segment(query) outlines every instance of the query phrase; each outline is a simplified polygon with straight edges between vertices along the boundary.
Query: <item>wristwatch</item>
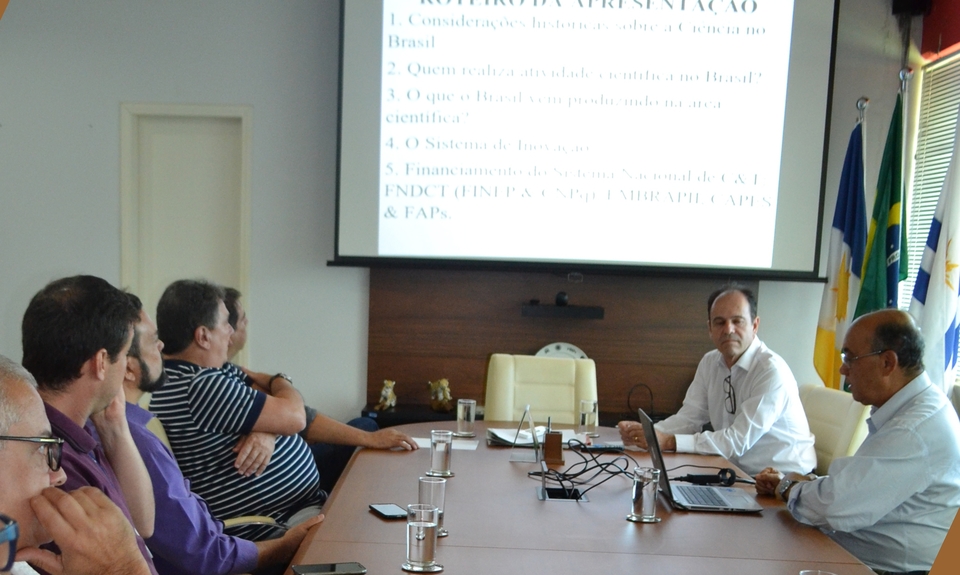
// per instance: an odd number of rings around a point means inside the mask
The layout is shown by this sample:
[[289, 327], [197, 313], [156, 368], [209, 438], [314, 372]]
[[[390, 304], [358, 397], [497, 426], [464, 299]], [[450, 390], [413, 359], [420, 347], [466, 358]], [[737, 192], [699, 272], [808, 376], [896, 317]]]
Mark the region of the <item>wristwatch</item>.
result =
[[283, 379], [287, 381], [292, 385], [293, 383], [292, 379], [284, 373], [280, 372], [274, 375], [269, 379], [267, 388], [272, 391], [272, 385], [275, 379]]
[[786, 502], [789, 496], [789, 492], [793, 485], [794, 485], [800, 481], [793, 478], [788, 475], [781, 480], [777, 486], [775, 492], [777, 497]]

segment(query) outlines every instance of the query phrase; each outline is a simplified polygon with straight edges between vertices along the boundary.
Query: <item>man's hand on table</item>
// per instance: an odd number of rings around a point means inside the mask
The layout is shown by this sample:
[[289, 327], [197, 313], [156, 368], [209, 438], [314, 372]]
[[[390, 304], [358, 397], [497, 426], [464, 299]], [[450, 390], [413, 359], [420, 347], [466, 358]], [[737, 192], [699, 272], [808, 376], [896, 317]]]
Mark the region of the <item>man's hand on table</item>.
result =
[[419, 449], [418, 445], [412, 437], [391, 427], [378, 430], [374, 432], [370, 432], [364, 446], [376, 449], [398, 449], [410, 451]]
[[781, 472], [771, 467], [767, 467], [755, 476], [757, 493], [763, 495], [774, 496], [776, 488], [784, 476]]
[[[624, 445], [631, 445], [646, 449], [648, 448], [642, 425], [638, 422], [630, 421], [620, 421], [617, 426]], [[655, 431], [660, 447], [662, 451], [676, 451], [676, 440], [674, 435], [665, 433], [659, 431]]]

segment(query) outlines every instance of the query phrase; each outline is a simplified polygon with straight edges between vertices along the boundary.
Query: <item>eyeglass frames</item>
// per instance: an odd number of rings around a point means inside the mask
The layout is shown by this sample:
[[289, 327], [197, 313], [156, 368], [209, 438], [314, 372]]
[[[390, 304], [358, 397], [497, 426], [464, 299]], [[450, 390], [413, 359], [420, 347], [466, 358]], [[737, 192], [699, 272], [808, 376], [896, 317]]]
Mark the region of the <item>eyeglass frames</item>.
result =
[[49, 468], [51, 472], [55, 472], [59, 470], [61, 465], [63, 439], [55, 437], [35, 437], [13, 436], [0, 436], [0, 441], [4, 440], [29, 442], [42, 444], [45, 450]]
[[843, 364], [849, 366], [855, 361], [859, 359], [881, 354], [889, 350], [879, 350], [872, 352], [868, 353], [858, 356], [853, 356], [848, 352], [841, 352], [840, 356]]
[[725, 394], [725, 408], [728, 413], [735, 414], [736, 410], [736, 397], [734, 389], [731, 382], [731, 375], [727, 375], [723, 381], [723, 390]]
[[0, 514], [0, 549], [4, 544], [9, 542], [8, 550], [6, 556], [0, 551], [0, 571], [5, 572], [11, 570], [16, 555], [17, 545], [17, 541], [19, 533], [18, 525], [15, 520], [8, 516]]

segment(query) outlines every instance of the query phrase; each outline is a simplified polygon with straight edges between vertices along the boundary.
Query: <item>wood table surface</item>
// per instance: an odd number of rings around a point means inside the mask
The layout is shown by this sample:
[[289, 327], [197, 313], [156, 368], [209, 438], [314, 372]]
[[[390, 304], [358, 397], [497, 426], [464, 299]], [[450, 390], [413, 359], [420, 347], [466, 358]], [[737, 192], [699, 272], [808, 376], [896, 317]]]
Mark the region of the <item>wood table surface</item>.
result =
[[[632, 481], [618, 475], [586, 493], [590, 502], [540, 501], [536, 495], [540, 482], [527, 474], [540, 469], [538, 464], [509, 462], [511, 448], [487, 446], [484, 437], [486, 427], [509, 427], [517, 424], [477, 421], [477, 450], [453, 450], [451, 467], [456, 475], [447, 481], [444, 524], [451, 534], [438, 540], [437, 560], [448, 574], [530, 573], [535, 574], [639, 573], [797, 575], [801, 569], [821, 569], [838, 575], [873, 574], [866, 566], [818, 530], [795, 522], [783, 504], [771, 497], [758, 497], [765, 510], [758, 514], [673, 511], [661, 495], [657, 513], [663, 520], [656, 524], [637, 524], [625, 520], [631, 506]], [[323, 509], [327, 518], [308, 534], [291, 564], [358, 561], [368, 568], [368, 574], [403, 573], [400, 567], [405, 558], [405, 520], [383, 520], [367, 510], [371, 503], [395, 503], [403, 507], [418, 500], [418, 480], [430, 467], [430, 449], [409, 452], [358, 449]], [[665, 453], [665, 464], [669, 469], [686, 464], [723, 467], [730, 465], [721, 457]], [[399, 427], [416, 438], [427, 438], [431, 429], [455, 429], [455, 422], [432, 422]], [[626, 451], [640, 466], [652, 466], [649, 455], [642, 451]], [[565, 468], [582, 460], [579, 453], [564, 450]], [[600, 441], [619, 439], [615, 429], [602, 428]], [[687, 467], [671, 472], [671, 476], [712, 471]], [[614, 461], [615, 454], [598, 455], [600, 462]], [[752, 485], [737, 484], [752, 492]], [[632, 471], [633, 461], [623, 465]]]

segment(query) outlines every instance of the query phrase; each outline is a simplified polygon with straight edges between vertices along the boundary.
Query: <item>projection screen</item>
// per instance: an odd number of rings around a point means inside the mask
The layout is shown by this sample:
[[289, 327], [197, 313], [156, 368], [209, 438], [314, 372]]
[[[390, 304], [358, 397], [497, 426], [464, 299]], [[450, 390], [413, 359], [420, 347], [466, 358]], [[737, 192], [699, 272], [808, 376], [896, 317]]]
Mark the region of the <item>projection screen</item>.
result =
[[342, 67], [336, 263], [363, 265], [406, 261], [519, 265], [592, 266], [632, 269], [734, 270], [789, 277], [816, 277], [835, 8], [831, 0], [352, 0], [343, 3]]

